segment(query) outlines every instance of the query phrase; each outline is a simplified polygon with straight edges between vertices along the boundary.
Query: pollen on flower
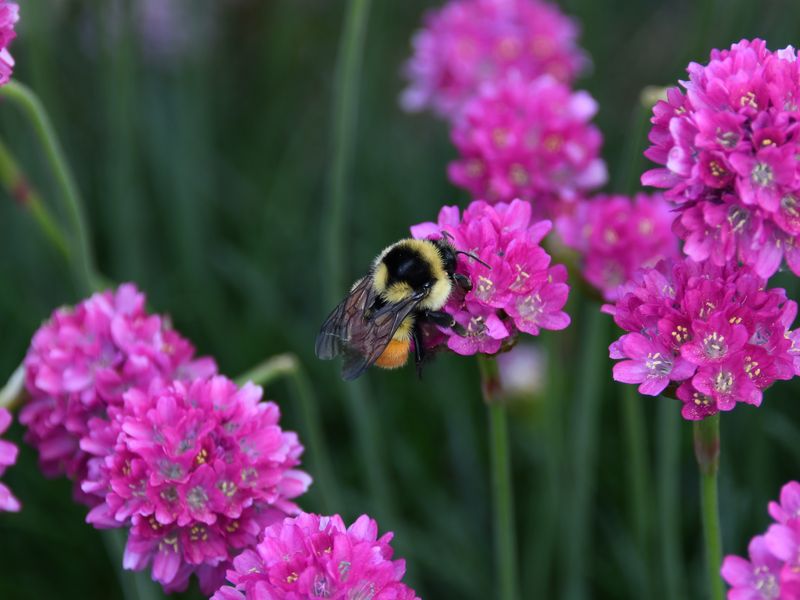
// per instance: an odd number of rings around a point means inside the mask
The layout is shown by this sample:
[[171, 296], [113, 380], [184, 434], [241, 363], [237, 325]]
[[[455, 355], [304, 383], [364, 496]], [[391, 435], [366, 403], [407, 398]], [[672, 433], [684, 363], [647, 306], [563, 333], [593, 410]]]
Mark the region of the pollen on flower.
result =
[[690, 63], [688, 81], [681, 82], [685, 92], [676, 87], [668, 91], [666, 100], [658, 102], [653, 110], [651, 138], [653, 144], [644, 154], [661, 166], [644, 173], [642, 183], [666, 189], [665, 195], [676, 204], [675, 231], [685, 242], [684, 251], [695, 261], [711, 261], [718, 266], [739, 261], [753, 268], [759, 276], [768, 277], [775, 273], [784, 259], [795, 274], [800, 274], [800, 252], [795, 242], [800, 232], [800, 219], [783, 207], [783, 199], [800, 193], [800, 167], [796, 158], [800, 147], [795, 131], [796, 99], [800, 91], [800, 63], [792, 46], [773, 53], [762, 39], [741, 41], [724, 50], [712, 50], [708, 64]]
[[800, 355], [792, 346], [800, 331], [789, 329], [797, 314], [797, 304], [787, 298], [784, 289], [767, 289], [766, 281], [746, 266], [717, 267], [709, 262], [698, 264], [687, 257], [682, 260], [658, 263], [655, 268], [639, 270], [631, 282], [624, 285], [615, 304], [602, 307], [626, 333], [609, 347], [611, 357], [620, 361], [614, 365], [614, 379], [623, 383], [638, 384], [640, 393], [648, 395], [660, 395], [670, 384], [677, 385], [676, 396], [683, 402], [682, 415], [687, 420], [699, 420], [718, 412], [731, 410], [739, 403], [760, 405], [764, 390], [777, 380], [787, 380], [800, 373]]
[[541, 246], [541, 241], [551, 228], [550, 221], [533, 220], [531, 204], [516, 199], [509, 204], [501, 203], [491, 205], [482, 201], [473, 201], [462, 214], [456, 207], [445, 207], [440, 210], [438, 223], [423, 223], [410, 228], [416, 238], [438, 238], [445, 233], [457, 249], [474, 254], [479, 260], [463, 255], [458, 256], [457, 271], [471, 279], [471, 291], [455, 291], [444, 308], [467, 333], [463, 337], [448, 328], [425, 340], [430, 349], [445, 345], [451, 350], [464, 356], [479, 353], [494, 354], [510, 344], [519, 331], [537, 335], [541, 329], [562, 329], [568, 325], [569, 317], [562, 311], [567, 299], [566, 271], [562, 265], [552, 266], [550, 257]]
[[351, 600], [370, 600], [374, 598], [390, 598], [394, 600], [419, 600], [413, 590], [401, 582], [406, 568], [403, 560], [392, 560], [391, 533], [378, 537], [378, 525], [364, 514], [348, 528], [338, 515], [329, 517], [303, 513], [295, 518], [283, 519], [265, 528], [261, 534], [259, 543], [244, 551], [233, 560], [233, 567], [227, 571], [228, 585], [222, 587], [212, 596], [212, 600], [244, 600], [257, 597], [266, 588], [274, 600], [291, 600], [299, 598], [339, 598]]

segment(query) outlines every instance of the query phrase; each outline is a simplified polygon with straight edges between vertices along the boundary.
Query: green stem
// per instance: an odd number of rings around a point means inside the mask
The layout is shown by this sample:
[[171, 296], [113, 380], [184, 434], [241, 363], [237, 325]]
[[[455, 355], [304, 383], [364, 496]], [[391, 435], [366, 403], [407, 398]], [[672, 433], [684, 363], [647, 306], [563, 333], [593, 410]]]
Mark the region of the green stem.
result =
[[10, 412], [23, 403], [26, 397], [26, 392], [24, 384], [25, 374], [24, 364], [20, 364], [10, 376], [7, 382], [0, 391], [0, 408], [7, 408]]
[[236, 378], [237, 384], [241, 385], [249, 381], [262, 386], [266, 386], [282, 378], [289, 378], [293, 394], [300, 407], [305, 427], [303, 439], [307, 441], [309, 449], [308, 463], [322, 494], [323, 509], [327, 515], [342, 511], [339, 491], [329, 458], [330, 456], [319, 417], [318, 404], [312, 387], [297, 357], [292, 354], [282, 354], [270, 358], [249, 371]]
[[702, 516], [706, 553], [706, 562], [710, 595], [711, 600], [724, 600], [724, 587], [720, 572], [722, 557], [722, 549], [718, 499], [718, 472], [720, 447], [719, 414], [694, 423], [694, 447], [700, 473]]
[[68, 244], [59, 224], [42, 200], [38, 192], [34, 189], [16, 161], [2, 141], [0, 141], [0, 183], [6, 190], [9, 196], [15, 200], [20, 206], [29, 211], [36, 221], [45, 236], [69, 263], [70, 255]]
[[680, 484], [679, 480], [680, 460], [681, 420], [678, 408], [674, 399], [660, 397], [657, 406], [658, 430], [656, 442], [657, 446], [657, 490], [658, 500], [656, 506], [659, 517], [660, 561], [662, 573], [660, 581], [663, 587], [665, 599], [684, 598], [684, 573], [680, 547]]
[[622, 405], [624, 421], [624, 432], [626, 444], [628, 489], [635, 543], [645, 569], [643, 581], [650, 582], [648, 570], [650, 566], [649, 557], [649, 521], [651, 502], [650, 496], [651, 485], [649, 478], [647, 447], [645, 440], [645, 423], [642, 410], [643, 399], [632, 385], [623, 385], [624, 392]]
[[497, 362], [492, 358], [479, 356], [479, 363], [483, 396], [488, 407], [494, 523], [495, 563], [499, 584], [499, 600], [517, 600], [517, 579], [516, 546], [512, 488], [510, 447], [507, 420], [507, 409], [499, 395], [500, 386]]
[[29, 119], [41, 143], [60, 190], [66, 213], [73, 229], [71, 244], [72, 267], [77, 284], [83, 293], [88, 294], [95, 290], [95, 270], [90, 248], [89, 232], [85, 219], [79, 193], [62, 148], [47, 114], [42, 104], [32, 90], [20, 83], [12, 80], [0, 88], [0, 98], [5, 98], [15, 103]]
[[576, 399], [571, 420], [574, 430], [574, 443], [570, 472], [573, 485], [569, 499], [571, 503], [565, 541], [564, 598], [571, 600], [583, 599], [587, 596], [586, 584], [587, 578], [587, 557], [590, 544], [592, 497], [595, 484], [595, 463], [602, 396], [602, 374], [606, 364], [606, 354], [603, 350], [607, 343], [608, 320], [595, 304], [590, 304], [579, 367], [581, 377], [576, 389]]
[[366, 34], [370, 0], [349, 0], [337, 60], [333, 105], [332, 162], [329, 177], [329, 191], [328, 204], [324, 221], [326, 225], [324, 232], [325, 237], [323, 262], [328, 274], [326, 297], [331, 306], [338, 302], [346, 284], [345, 278], [344, 221], [349, 193], [348, 181], [352, 168], [355, 143], [361, 70]]
[[[355, 144], [361, 73], [370, 4], [370, 0], [349, 0], [338, 51], [333, 99], [332, 159], [329, 174], [328, 200], [323, 220], [323, 255], [321, 263], [324, 267], [326, 305], [333, 306], [338, 303], [346, 289], [345, 270], [347, 262], [345, 254], [345, 218]], [[385, 471], [381, 463], [381, 444], [380, 429], [363, 380], [356, 380], [346, 387], [347, 406], [355, 431], [358, 450], [364, 465], [372, 498], [373, 510], [387, 521], [393, 521], [393, 501]]]

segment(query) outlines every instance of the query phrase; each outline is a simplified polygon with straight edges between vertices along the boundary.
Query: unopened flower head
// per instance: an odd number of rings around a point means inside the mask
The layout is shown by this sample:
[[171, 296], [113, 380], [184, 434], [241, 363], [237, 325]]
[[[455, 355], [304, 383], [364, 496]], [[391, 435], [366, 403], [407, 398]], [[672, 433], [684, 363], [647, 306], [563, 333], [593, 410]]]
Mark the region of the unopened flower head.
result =
[[364, 600], [418, 600], [414, 591], [401, 582], [405, 572], [405, 561], [392, 559], [393, 550], [389, 544], [394, 534], [388, 533], [378, 538], [378, 524], [366, 515], [360, 517], [348, 528], [338, 514], [330, 517], [304, 513], [294, 518], [288, 518], [267, 528], [255, 549], [248, 549], [233, 560], [233, 568], [227, 572], [227, 579], [234, 587], [224, 586], [217, 591], [211, 600], [256, 600], [261, 598], [275, 600], [294, 600], [317, 598]]
[[14, 28], [19, 18], [19, 9], [18, 5], [7, 0], [0, 0], [0, 85], [7, 83], [10, 79], [15, 63], [13, 58], [7, 48], [17, 35]]
[[605, 183], [607, 176], [606, 165], [600, 157], [602, 134], [590, 121], [598, 109], [595, 100], [585, 91], [574, 92], [567, 86], [546, 75], [532, 81], [513, 74], [487, 86], [466, 106], [464, 118], [454, 125], [452, 139], [461, 157], [449, 165], [449, 177], [455, 184], [468, 190], [474, 198], [482, 198], [489, 202], [507, 202], [518, 198], [533, 203], [537, 216], [552, 216], [559, 202], [570, 202]]
[[168, 318], [148, 314], [145, 309], [145, 296], [131, 284], [123, 284], [116, 290], [96, 294], [72, 308], [59, 308], [34, 335], [24, 363], [27, 389], [31, 398], [20, 412], [20, 422], [27, 427], [25, 440], [39, 451], [40, 463], [45, 473], [52, 476], [65, 473], [79, 484], [85, 475], [86, 453], [80, 449], [80, 441], [89, 431], [89, 419], [96, 418], [106, 422], [108, 407], [121, 405], [123, 394], [131, 388], [147, 389], [153, 384], [166, 384], [174, 378], [189, 379], [214, 373], [217, 367], [210, 358], [193, 359], [194, 347], [172, 328]]
[[[6, 440], [0, 439], [0, 476], [3, 475], [8, 467], [15, 464], [18, 453], [18, 448], [12, 443]], [[20, 503], [14, 496], [6, 485], [0, 482], [0, 511], [10, 511], [15, 512], [20, 510]], [[0, 408], [0, 435], [4, 434], [8, 429], [12, 421], [12, 417], [9, 411], [4, 408]]]
[[698, 420], [721, 411], [730, 411], [740, 402], [760, 406], [763, 391], [777, 380], [787, 380], [799, 373], [795, 340], [799, 331], [789, 331], [797, 312], [797, 303], [787, 299], [784, 289], [767, 289], [765, 280], [748, 267], [731, 266], [719, 267], [710, 262], [700, 263], [685, 258], [679, 261], [663, 262], [652, 269], [639, 271], [631, 282], [622, 287], [616, 305], [605, 305], [603, 310], [613, 315], [616, 323], [627, 333], [609, 347], [611, 358], [621, 360], [614, 367], [614, 380], [638, 385], [641, 394], [657, 396], [670, 385], [677, 386], [676, 396], [683, 402], [682, 414], [685, 419]]
[[793, 481], [788, 483], [781, 489], [780, 502], [770, 502], [769, 511], [776, 523], [770, 526], [765, 535], [754, 536], [748, 547], [748, 559], [731, 554], [724, 559], [721, 569], [721, 575], [731, 588], [728, 594], [729, 599], [797, 600], [800, 596], [800, 483]]
[[580, 253], [584, 278], [599, 291], [608, 302], [616, 300], [620, 286], [630, 280], [638, 269], [653, 266], [663, 259], [679, 258], [678, 242], [671, 230], [673, 216], [667, 203], [661, 194], [648, 195], [641, 193], [632, 198], [620, 195], [598, 196], [584, 202], [575, 203], [573, 210], [557, 219], [556, 228], [563, 242]]
[[518, 72], [527, 81], [546, 74], [563, 83], [570, 84], [589, 61], [577, 44], [578, 28], [573, 20], [561, 13], [555, 5], [538, 0], [453, 0], [441, 8], [427, 13], [424, 28], [413, 37], [413, 55], [404, 69], [411, 85], [402, 93], [401, 104], [408, 110], [432, 109], [442, 117], [454, 120], [458, 118], [465, 104], [476, 95], [482, 84], [499, 80], [512, 71]]
[[445, 343], [450, 350], [463, 355], [480, 353], [493, 354], [512, 343], [519, 331], [537, 336], [541, 329], [559, 330], [568, 326], [570, 318], [563, 310], [568, 297], [567, 272], [563, 265], [551, 266], [551, 257], [539, 244], [552, 227], [550, 221], [533, 221], [531, 204], [516, 199], [509, 204], [503, 203], [492, 205], [482, 201], [472, 202], [462, 215], [456, 206], [446, 206], [441, 209], [437, 223], [423, 223], [410, 228], [414, 238], [438, 238], [445, 234], [451, 236], [455, 248], [473, 254], [486, 264], [459, 254], [457, 271], [469, 277], [474, 287], [465, 294], [455, 290], [444, 309], [467, 331], [467, 336], [460, 336], [448, 330], [441, 332], [441, 339], [429, 338], [426, 343], [431, 346]]
[[[197, 573], [203, 592], [209, 594], [221, 585], [230, 560], [244, 548], [255, 544], [259, 532], [267, 525], [299, 510], [292, 500], [305, 492], [311, 481], [306, 473], [297, 469], [303, 449], [295, 433], [281, 430], [279, 408], [274, 402], [261, 402], [262, 389], [249, 383], [240, 388], [222, 376], [185, 382], [175, 381], [168, 387], [155, 386], [149, 392], [133, 388], [125, 394], [124, 405], [108, 408], [116, 435], [107, 436], [109, 425], [103, 425], [96, 436], [90, 435], [84, 449], [98, 453], [90, 463], [90, 476], [84, 483], [84, 491], [104, 498], [89, 514], [86, 520], [100, 528], [131, 526], [124, 561], [126, 568], [141, 570], [152, 564], [152, 575], [167, 591], [184, 590], [192, 573]], [[108, 439], [114, 448], [110, 453], [101, 442]]]
[[647, 171], [642, 177], [642, 183], [666, 189], [666, 195], [679, 205], [675, 230], [685, 242], [684, 252], [697, 261], [710, 260], [720, 266], [734, 260], [750, 265], [763, 277], [769, 277], [778, 269], [783, 258], [796, 274], [800, 274], [800, 169], [796, 158], [800, 151], [796, 124], [800, 99], [800, 64], [792, 47], [773, 52], [768, 50], [764, 41], [757, 40], [736, 43], [728, 50], [713, 50], [708, 65], [693, 63], [688, 66], [689, 80], [682, 83], [685, 93], [676, 87], [668, 90], [667, 99], [655, 105], [650, 138], [652, 145], [645, 154], [663, 167]]

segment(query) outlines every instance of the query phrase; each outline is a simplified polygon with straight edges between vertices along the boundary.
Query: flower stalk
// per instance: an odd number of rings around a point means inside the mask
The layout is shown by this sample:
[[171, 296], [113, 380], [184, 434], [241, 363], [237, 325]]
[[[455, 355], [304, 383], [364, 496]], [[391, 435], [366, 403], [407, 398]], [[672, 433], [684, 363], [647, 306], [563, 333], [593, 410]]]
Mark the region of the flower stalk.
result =
[[499, 580], [499, 600], [517, 600], [517, 561], [511, 473], [511, 454], [508, 431], [507, 416], [507, 408], [502, 398], [498, 367], [495, 358], [479, 355], [479, 365], [483, 398], [488, 408], [494, 527], [495, 561], [496, 572]]
[[723, 600], [724, 596], [723, 580], [720, 575], [720, 568], [722, 561], [722, 549], [718, 499], [718, 473], [720, 449], [719, 414], [716, 414], [694, 423], [694, 449], [700, 473], [701, 503], [704, 540], [705, 540], [706, 562], [711, 600]]
[[70, 245], [71, 266], [76, 284], [84, 295], [88, 295], [95, 290], [95, 270], [88, 229], [79, 192], [60, 143], [44, 107], [34, 92], [24, 85], [15, 81], [11, 81], [0, 88], [0, 98], [14, 102], [30, 121], [43, 148], [60, 190], [65, 212], [69, 219], [72, 230]]

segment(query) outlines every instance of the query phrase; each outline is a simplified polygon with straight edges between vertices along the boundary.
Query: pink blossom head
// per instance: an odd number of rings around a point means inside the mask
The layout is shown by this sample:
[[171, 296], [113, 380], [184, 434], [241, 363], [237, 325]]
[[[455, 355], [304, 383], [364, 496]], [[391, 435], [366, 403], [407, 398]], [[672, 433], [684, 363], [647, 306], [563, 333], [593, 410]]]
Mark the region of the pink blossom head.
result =
[[413, 37], [413, 54], [405, 69], [410, 84], [401, 97], [402, 107], [412, 111], [432, 109], [442, 117], [455, 120], [466, 103], [476, 95], [482, 84], [499, 80], [512, 71], [518, 72], [527, 81], [546, 74], [563, 83], [570, 84], [588, 63], [586, 55], [577, 45], [578, 28], [574, 20], [566, 16], [553, 4], [537, 0], [455, 0], [426, 15], [424, 27]]
[[7, 83], [10, 79], [15, 62], [8, 50], [8, 46], [15, 39], [16, 35], [14, 28], [19, 18], [19, 9], [18, 5], [7, 0], [0, 0], [0, 85]]
[[800, 228], [800, 169], [795, 158], [799, 152], [796, 124], [800, 99], [800, 66], [792, 47], [774, 52], [768, 50], [764, 41], [744, 39], [727, 50], [713, 50], [708, 65], [693, 63], [688, 66], [689, 80], [681, 83], [686, 93], [676, 87], [668, 90], [667, 99], [655, 105], [650, 136], [651, 146], [644, 154], [661, 166], [642, 175], [642, 183], [667, 189], [665, 193], [679, 208], [674, 230], [686, 241], [684, 252], [697, 261], [710, 260], [720, 267], [733, 260], [752, 266], [760, 276], [769, 277], [779, 268], [783, 258], [796, 274], [800, 274], [800, 255], [797, 245]]
[[584, 202], [577, 202], [570, 214], [562, 215], [556, 222], [556, 229], [565, 244], [579, 252], [585, 279], [601, 293], [606, 300], [613, 301], [618, 297], [619, 286], [631, 280], [637, 269], [651, 267], [664, 259], [677, 259], [679, 255], [678, 242], [671, 230], [672, 216], [667, 203], [661, 194], [648, 195], [641, 193], [631, 198], [620, 195], [598, 196]]
[[600, 157], [602, 134], [591, 122], [598, 105], [586, 91], [573, 92], [568, 86], [548, 76], [532, 80], [513, 74], [487, 86], [465, 108], [464, 118], [454, 125], [451, 137], [461, 157], [449, 165], [449, 177], [453, 183], [468, 190], [474, 198], [483, 198], [491, 203], [508, 202], [517, 198], [533, 203], [537, 215], [551, 215], [557, 202], [572, 202], [581, 195], [604, 184], [607, 178], [606, 165]]
[[79, 482], [84, 476], [87, 454], [80, 449], [80, 441], [89, 431], [89, 421], [94, 418], [105, 420], [109, 406], [121, 406], [123, 394], [131, 388], [147, 389], [152, 385], [164, 385], [174, 378], [189, 379], [214, 373], [217, 367], [210, 358], [194, 359], [194, 347], [172, 328], [168, 318], [147, 313], [145, 309], [145, 296], [131, 284], [123, 284], [118, 289], [96, 294], [72, 308], [59, 308], [35, 334], [25, 360], [25, 384], [31, 400], [21, 409], [20, 422], [27, 427], [25, 439], [39, 451], [40, 463], [45, 473], [51, 476], [64, 473]]
[[769, 527], [765, 535], [755, 536], [751, 541], [748, 548], [749, 559], [734, 555], [728, 555], [722, 563], [721, 574], [730, 587], [728, 598], [732, 599], [773, 600], [795, 600], [800, 597], [800, 525], [797, 509], [800, 485], [796, 482], [789, 482], [782, 489], [780, 503], [770, 502], [770, 513], [777, 522]]
[[621, 361], [614, 365], [614, 380], [639, 385], [639, 393], [656, 396], [663, 393], [668, 386], [677, 387], [676, 396], [683, 402], [682, 415], [687, 420], [699, 420], [718, 412], [732, 410], [739, 402], [760, 406], [763, 391], [777, 380], [787, 380], [798, 374], [793, 339], [795, 332], [788, 330], [797, 312], [797, 304], [787, 298], [783, 288], [766, 289], [766, 281], [747, 266], [718, 267], [711, 262], [699, 263], [686, 258], [676, 261], [662, 262], [653, 269], [639, 271], [632, 281], [621, 288], [616, 304], [604, 306], [604, 311], [613, 315], [615, 321], [626, 333], [610, 346], [610, 357]]
[[330, 517], [304, 513], [294, 518], [287, 518], [266, 528], [258, 545], [253, 549], [248, 549], [234, 559], [232, 569], [226, 573], [231, 586], [220, 587], [211, 600], [255, 600], [261, 598], [276, 600], [292, 600], [306, 598], [328, 598], [362, 600], [418, 600], [414, 591], [401, 582], [405, 572], [405, 561], [392, 559], [391, 532], [379, 537], [377, 523], [364, 514], [347, 528], [339, 515]]
[[[15, 464], [18, 452], [18, 448], [12, 443], [6, 440], [0, 439], [0, 477], [4, 474], [7, 467]], [[15, 512], [20, 510], [20, 503], [13, 495], [7, 486], [0, 482], [0, 511], [8, 511]], [[11, 413], [6, 408], [0, 408], [0, 435], [4, 434], [8, 429], [12, 421]]]
[[472, 283], [472, 289], [465, 294], [455, 290], [444, 309], [467, 331], [467, 336], [459, 336], [449, 330], [441, 332], [441, 339], [428, 339], [430, 346], [445, 344], [451, 350], [464, 356], [478, 353], [493, 354], [510, 345], [520, 331], [537, 336], [541, 329], [559, 330], [568, 326], [570, 318], [563, 310], [568, 297], [567, 272], [563, 265], [551, 265], [551, 258], [539, 244], [552, 227], [550, 221], [533, 221], [531, 205], [518, 199], [509, 204], [501, 203], [494, 205], [481, 201], [473, 201], [461, 216], [458, 207], [442, 207], [437, 223], [423, 223], [410, 228], [414, 238], [437, 238], [447, 232], [457, 249], [472, 253], [487, 264], [483, 264], [470, 257], [459, 255], [457, 271], [467, 276]]
[[184, 589], [191, 574], [196, 573], [206, 594], [218, 588], [231, 558], [254, 543], [263, 526], [299, 510], [292, 500], [305, 492], [311, 481], [306, 473], [297, 469], [303, 449], [295, 433], [281, 430], [278, 406], [272, 402], [261, 402], [262, 389], [249, 383], [240, 388], [222, 375], [188, 382], [175, 381], [167, 387], [153, 386], [149, 392], [134, 387], [126, 393], [124, 405], [109, 408], [113, 424], [103, 426], [98, 437], [88, 436], [93, 441], [104, 436], [110, 426], [114, 431], [112, 452], [92, 443], [83, 445], [88, 452], [97, 448], [97, 457], [90, 461], [90, 475], [84, 483], [84, 491], [102, 498], [102, 502], [92, 510], [86, 520], [101, 528], [131, 526], [125, 557], [125, 567], [141, 571], [151, 563], [153, 577], [168, 591]]

